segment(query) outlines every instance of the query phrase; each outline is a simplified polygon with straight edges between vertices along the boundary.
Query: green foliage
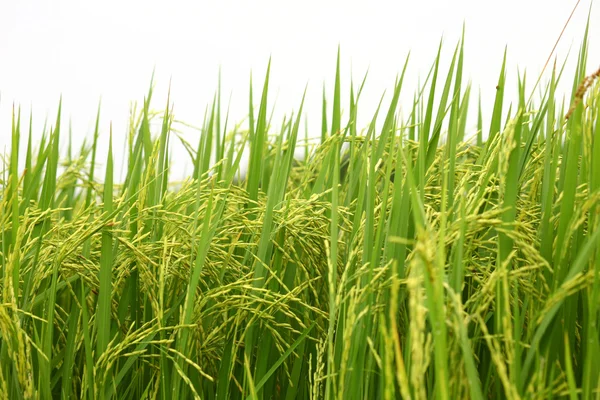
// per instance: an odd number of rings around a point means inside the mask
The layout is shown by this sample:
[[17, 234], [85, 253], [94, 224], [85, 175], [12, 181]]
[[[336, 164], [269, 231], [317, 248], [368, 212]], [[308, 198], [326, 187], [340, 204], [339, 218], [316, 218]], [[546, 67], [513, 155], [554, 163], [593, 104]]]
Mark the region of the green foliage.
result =
[[[19, 110], [14, 112], [10, 155], [4, 158], [0, 188], [0, 399], [59, 398], [353, 399], [438, 398], [596, 398], [600, 392], [600, 219], [600, 71], [586, 77], [587, 32], [573, 78], [573, 91], [566, 110], [554, 98], [564, 69], [555, 70], [537, 105], [528, 94], [526, 74], [517, 76], [518, 96], [506, 112], [505, 88], [508, 84], [505, 51], [488, 129], [483, 133], [484, 106], [478, 98], [475, 132], [469, 128], [471, 84], [463, 82], [464, 36], [456, 46], [447, 70], [443, 70], [441, 43], [426, 81], [418, 90], [405, 118], [399, 110], [408, 57], [390, 98], [381, 101], [365, 132], [358, 129], [359, 101], [367, 76], [356, 91], [351, 81], [349, 103], [344, 103], [339, 50], [330, 109], [323, 91], [320, 143], [301, 160], [294, 159], [306, 98], [275, 132], [268, 115], [270, 61], [266, 72], [256, 116], [251, 82], [248, 130], [227, 131], [228, 111], [222, 126], [220, 86], [206, 114], [199, 143], [191, 146], [176, 128], [170, 97], [163, 113], [151, 111], [152, 82], [140, 113], [131, 117], [124, 182], [114, 181], [113, 136], [103, 132], [99, 108], [92, 143], [60, 154], [61, 110], [34, 152], [30, 118], [24, 170], [18, 170], [24, 130]], [[184, 182], [171, 182], [169, 174], [173, 141], [179, 139], [189, 153], [194, 171]], [[246, 144], [250, 151], [246, 178], [237, 180]], [[97, 154], [99, 140], [109, 140], [108, 155]], [[348, 117], [343, 119], [342, 103], [350, 106]], [[385, 114], [379, 131], [377, 125], [382, 106]]]

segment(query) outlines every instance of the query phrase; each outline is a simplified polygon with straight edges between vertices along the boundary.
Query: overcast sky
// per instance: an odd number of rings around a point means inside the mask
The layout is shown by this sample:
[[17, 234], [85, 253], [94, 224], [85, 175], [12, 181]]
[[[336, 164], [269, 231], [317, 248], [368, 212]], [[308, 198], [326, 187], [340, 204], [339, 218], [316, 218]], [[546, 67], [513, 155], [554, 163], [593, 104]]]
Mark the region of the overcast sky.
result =
[[[298, 107], [304, 88], [308, 83], [307, 114], [310, 131], [319, 134], [322, 86], [324, 81], [331, 97], [337, 47], [341, 46], [344, 95], [349, 87], [350, 71], [358, 84], [368, 68], [369, 74], [361, 102], [359, 125], [366, 126], [384, 90], [390, 91], [409, 51], [411, 55], [403, 97], [408, 107], [419, 78], [423, 79], [434, 59], [440, 39], [444, 38], [443, 56], [447, 64], [466, 24], [465, 79], [473, 83], [475, 97], [481, 88], [485, 113], [491, 113], [494, 91], [504, 49], [508, 46], [508, 80], [515, 88], [517, 67], [526, 70], [532, 88], [577, 0], [520, 0], [488, 1], [484, 0], [432, 1], [165, 1], [84, 1], [0, 0], [0, 151], [9, 146], [12, 103], [20, 105], [25, 116], [33, 108], [34, 138], [40, 136], [45, 118], [53, 123], [59, 98], [62, 93], [65, 121], [71, 120], [74, 137], [79, 144], [85, 135], [91, 135], [98, 101], [102, 97], [102, 133], [106, 138], [111, 120], [116, 140], [121, 147], [132, 102], [143, 100], [155, 68], [156, 95], [152, 104], [155, 109], [164, 109], [170, 78], [176, 118], [194, 125], [201, 125], [206, 106], [213, 100], [220, 66], [225, 104], [231, 94], [231, 119], [236, 122], [243, 120], [247, 112], [249, 76], [253, 72], [256, 102], [269, 57], [272, 56], [271, 104], [276, 100], [275, 122]], [[572, 72], [590, 8], [590, 0], [582, 0], [560, 42], [556, 54], [561, 61], [571, 48], [569, 76]], [[591, 10], [589, 73], [600, 65], [600, 12], [597, 5]], [[186, 157], [175, 157], [179, 164]], [[347, 94], [343, 106], [347, 109]]]

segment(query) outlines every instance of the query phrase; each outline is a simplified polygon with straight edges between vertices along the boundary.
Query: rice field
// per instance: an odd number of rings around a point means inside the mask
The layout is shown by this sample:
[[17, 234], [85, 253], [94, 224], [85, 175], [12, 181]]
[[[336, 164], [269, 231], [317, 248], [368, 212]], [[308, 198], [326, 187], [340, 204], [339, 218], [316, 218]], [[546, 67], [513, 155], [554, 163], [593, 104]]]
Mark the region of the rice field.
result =
[[[399, 111], [406, 64], [394, 84], [390, 101], [382, 103], [364, 130], [356, 124], [363, 84], [350, 86], [350, 97], [342, 100], [339, 53], [333, 94], [324, 100], [319, 145], [308, 148], [307, 132], [301, 131], [305, 98], [299, 99], [296, 111], [282, 121], [270, 121], [269, 68], [263, 87], [250, 94], [247, 129], [238, 129], [222, 109], [218, 92], [206, 118], [198, 143], [190, 143], [174, 129], [174, 115], [169, 103], [162, 113], [152, 112], [152, 84], [141, 111], [131, 116], [124, 180], [118, 182], [112, 151], [98, 152], [98, 141], [113, 141], [113, 132], [103, 132], [100, 109], [94, 133], [80, 149], [73, 148], [60, 112], [37, 144], [32, 141], [31, 118], [14, 109], [11, 148], [0, 166], [0, 399], [317, 399], [600, 398], [600, 70], [588, 69], [586, 30], [575, 71], [549, 64], [547, 84], [527, 82], [524, 73], [508, 83], [505, 62], [500, 67], [494, 104], [479, 103], [463, 76], [463, 40], [456, 46], [448, 69], [442, 70], [439, 52], [413, 104], [404, 104], [404, 117]], [[194, 171], [181, 183], [169, 176], [175, 142], [186, 147]], [[573, 87], [569, 98], [558, 98], [555, 87], [566, 80]], [[518, 86], [518, 98], [504, 99], [505, 87]], [[472, 131], [465, 121], [475, 113], [478, 123]], [[306, 146], [303, 159], [293, 156]], [[484, 127], [482, 115], [492, 115]]]

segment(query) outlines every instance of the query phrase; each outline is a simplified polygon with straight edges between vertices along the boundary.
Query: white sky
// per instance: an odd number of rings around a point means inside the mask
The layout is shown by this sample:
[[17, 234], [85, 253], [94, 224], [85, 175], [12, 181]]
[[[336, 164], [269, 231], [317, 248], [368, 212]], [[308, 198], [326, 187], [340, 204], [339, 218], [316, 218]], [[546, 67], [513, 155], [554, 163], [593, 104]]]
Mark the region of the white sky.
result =
[[[447, 63], [466, 23], [465, 79], [473, 82], [472, 105], [476, 104], [477, 90], [481, 87], [485, 116], [489, 117], [504, 47], [508, 45], [508, 83], [516, 88], [516, 68], [527, 69], [530, 91], [577, 0], [539, 0], [377, 1], [128, 1], [124, 0], [93, 2], [84, 1], [0, 0], [0, 151], [10, 148], [11, 104], [21, 105], [26, 120], [33, 106], [34, 138], [40, 136], [45, 118], [53, 124], [59, 97], [63, 96], [63, 119], [71, 122], [76, 143], [91, 135], [98, 102], [102, 96], [101, 131], [105, 139], [112, 120], [119, 158], [132, 101], [141, 102], [148, 89], [152, 69], [156, 68], [153, 108], [163, 110], [170, 78], [176, 118], [197, 126], [202, 124], [205, 107], [211, 102], [217, 86], [218, 71], [221, 66], [224, 109], [231, 92], [231, 121], [238, 122], [246, 118], [250, 70], [253, 72], [257, 105], [268, 60], [272, 55], [271, 106], [276, 98], [275, 129], [283, 116], [298, 108], [304, 87], [308, 82], [307, 113], [310, 131], [319, 136], [322, 86], [326, 81], [329, 99], [332, 95], [337, 45], [342, 45], [342, 83], [345, 111], [351, 69], [357, 85], [369, 68], [369, 74], [359, 109], [359, 125], [366, 126], [384, 90], [390, 91], [409, 51], [411, 55], [403, 96], [407, 109], [419, 79], [423, 79], [434, 59], [440, 39], [444, 37], [443, 58]], [[563, 36], [556, 53], [561, 61], [571, 51], [567, 72], [570, 80], [590, 8], [590, 0], [582, 0]], [[600, 12], [597, 5], [591, 11], [589, 71], [597, 69], [600, 62]], [[176, 153], [175, 171], [181, 173], [186, 155]], [[103, 160], [106, 149], [105, 141], [98, 159]], [[198, 134], [189, 133], [193, 143]], [[515, 96], [509, 89], [509, 99]]]

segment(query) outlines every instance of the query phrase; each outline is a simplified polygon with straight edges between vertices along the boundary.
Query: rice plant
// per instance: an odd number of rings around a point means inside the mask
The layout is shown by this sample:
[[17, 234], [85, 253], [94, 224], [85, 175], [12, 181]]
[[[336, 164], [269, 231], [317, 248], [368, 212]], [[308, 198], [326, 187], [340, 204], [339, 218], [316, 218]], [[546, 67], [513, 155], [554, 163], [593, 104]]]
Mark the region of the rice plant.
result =
[[[116, 180], [112, 129], [103, 132], [99, 107], [93, 137], [77, 151], [64, 131], [60, 107], [54, 123], [35, 145], [18, 108], [13, 111], [11, 151], [3, 159], [0, 181], [0, 399], [106, 399], [309, 399], [600, 398], [600, 227], [600, 71], [587, 72], [587, 30], [572, 74], [556, 63], [539, 98], [530, 96], [525, 73], [509, 83], [505, 62], [500, 66], [496, 96], [490, 109], [474, 105], [471, 85], [463, 80], [464, 38], [457, 44], [447, 71], [442, 71], [440, 50], [406, 117], [399, 112], [406, 66], [395, 81], [390, 102], [381, 104], [364, 131], [356, 125], [364, 79], [358, 88], [351, 81], [349, 99], [342, 99], [339, 52], [331, 110], [324, 92], [320, 144], [310, 150], [300, 131], [305, 97], [299, 100], [297, 109], [276, 126], [269, 118], [269, 64], [256, 109], [251, 84], [247, 128], [230, 130], [217, 93], [195, 146], [178, 132], [170, 100], [162, 113], [152, 112], [152, 83], [139, 113], [131, 115], [124, 180]], [[181, 183], [170, 178], [173, 145], [177, 140], [187, 149], [194, 172]], [[557, 84], [572, 80], [572, 94], [564, 102], [557, 99]], [[515, 84], [519, 92], [507, 111], [506, 86]], [[240, 176], [244, 149], [250, 149], [245, 176]], [[98, 152], [98, 140], [110, 141], [108, 154]], [[19, 169], [19, 150], [25, 145], [25, 169]], [[476, 111], [477, 128], [471, 131], [466, 121]], [[294, 153], [307, 145], [306, 157], [296, 160]], [[491, 112], [490, 126], [483, 126], [482, 114]], [[349, 104], [348, 117], [342, 118], [342, 104]]]

